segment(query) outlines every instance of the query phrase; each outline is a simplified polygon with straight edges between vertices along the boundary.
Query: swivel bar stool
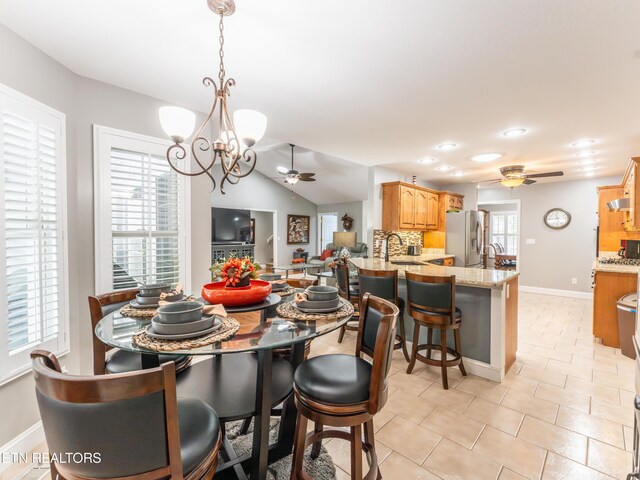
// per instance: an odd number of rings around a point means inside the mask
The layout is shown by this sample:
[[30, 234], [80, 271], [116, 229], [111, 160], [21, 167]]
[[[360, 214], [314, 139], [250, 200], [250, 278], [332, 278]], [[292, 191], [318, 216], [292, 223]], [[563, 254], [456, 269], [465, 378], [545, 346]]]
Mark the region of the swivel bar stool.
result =
[[358, 272], [361, 297], [366, 293], [382, 298], [391, 302], [398, 306], [400, 312], [399, 314], [398, 331], [395, 336], [396, 340], [394, 346], [394, 350], [401, 349], [407, 362], [410, 360], [406, 345], [406, 337], [404, 319], [405, 300], [398, 296], [398, 270], [371, 270], [360, 268]]
[[[394, 340], [394, 334], [399, 313], [397, 306], [386, 300], [365, 294], [362, 299], [355, 356], [344, 354], [321, 355], [305, 361], [299, 366], [294, 375], [294, 397], [298, 412], [292, 465], [291, 480], [309, 479], [303, 468], [304, 449], [313, 442], [312, 457], [318, 457], [322, 438], [342, 438], [351, 442], [351, 479], [362, 480], [362, 449], [366, 452], [370, 469], [364, 478], [370, 480], [381, 478], [378, 468], [374, 437], [373, 419], [375, 414], [380, 411], [386, 402], [388, 393], [386, 378], [390, 366]], [[308, 419], [315, 422], [315, 431], [306, 435]], [[340, 427], [349, 427], [349, 432], [342, 430], [323, 430], [323, 426]], [[372, 364], [361, 357], [363, 353], [372, 358]]]
[[[431, 276], [406, 272], [406, 277], [408, 297], [408, 313], [414, 320], [414, 331], [411, 358], [406, 371], [409, 375], [418, 360], [426, 364], [441, 367], [443, 388], [448, 389], [447, 367], [459, 366], [462, 375], [466, 375], [461, 352], [460, 329], [462, 318], [462, 312], [455, 304], [455, 276]], [[447, 347], [447, 330], [454, 330], [455, 349]], [[427, 327], [427, 344], [419, 344], [420, 327]], [[440, 346], [433, 343], [433, 329], [439, 329], [441, 340]], [[440, 359], [431, 358], [432, 350], [440, 350]], [[426, 356], [417, 353], [421, 350], [426, 350]], [[448, 359], [448, 354], [452, 355], [453, 359]]]
[[352, 283], [349, 274], [348, 260], [344, 259], [343, 261], [336, 261], [335, 269], [337, 284], [339, 291], [339, 295], [347, 300], [354, 305], [355, 312], [354, 316], [354, 320], [349, 322], [341, 327], [338, 340], [338, 344], [342, 342], [346, 331], [358, 331], [357, 320], [359, 313], [360, 292], [359, 285]]

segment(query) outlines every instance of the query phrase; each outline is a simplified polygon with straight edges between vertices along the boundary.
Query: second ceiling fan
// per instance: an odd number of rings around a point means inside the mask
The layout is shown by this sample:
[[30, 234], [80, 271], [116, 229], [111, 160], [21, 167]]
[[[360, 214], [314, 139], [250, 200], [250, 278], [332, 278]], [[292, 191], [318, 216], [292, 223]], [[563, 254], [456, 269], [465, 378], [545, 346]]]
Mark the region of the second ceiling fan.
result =
[[500, 172], [503, 177], [502, 179], [490, 180], [490, 182], [500, 182], [504, 187], [513, 188], [522, 184], [529, 185], [537, 182], [532, 179], [537, 178], [563, 176], [563, 171], [559, 171], [531, 174], [524, 173], [525, 165], [513, 165], [500, 168]]
[[291, 148], [291, 169], [286, 169], [288, 168], [282, 166], [278, 166], [277, 169], [280, 174], [284, 175], [284, 181], [292, 185], [296, 184], [299, 181], [303, 181], [307, 182], [316, 181], [314, 177], [316, 173], [301, 173], [294, 169], [294, 144], [289, 144]]

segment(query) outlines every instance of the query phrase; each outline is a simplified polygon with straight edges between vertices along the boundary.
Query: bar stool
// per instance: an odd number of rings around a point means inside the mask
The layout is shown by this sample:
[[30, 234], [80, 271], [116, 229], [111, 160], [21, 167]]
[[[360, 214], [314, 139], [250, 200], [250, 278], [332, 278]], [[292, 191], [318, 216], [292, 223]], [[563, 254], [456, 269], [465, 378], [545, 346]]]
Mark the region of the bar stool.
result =
[[[408, 297], [408, 313], [414, 320], [414, 331], [411, 358], [406, 373], [411, 374], [417, 359], [426, 364], [441, 367], [443, 388], [448, 389], [447, 367], [459, 366], [462, 375], [466, 376], [461, 353], [460, 329], [462, 318], [462, 312], [455, 304], [455, 276], [431, 276], [406, 272], [406, 277]], [[454, 330], [455, 349], [447, 347], [447, 330]], [[427, 327], [427, 344], [419, 344], [420, 327]], [[433, 329], [440, 329], [441, 345], [433, 344]], [[440, 350], [440, 359], [431, 359], [432, 350]], [[419, 350], [426, 350], [426, 356], [419, 354]], [[449, 360], [447, 354], [451, 354], [454, 358]]]
[[358, 271], [360, 291], [362, 295], [366, 293], [382, 298], [391, 302], [398, 306], [400, 312], [399, 317], [399, 325], [398, 332], [395, 337], [396, 341], [394, 345], [394, 350], [401, 349], [407, 362], [411, 361], [406, 346], [406, 336], [404, 320], [404, 315], [405, 303], [404, 299], [398, 296], [398, 270], [371, 270], [360, 268]]
[[336, 268], [335, 266], [337, 284], [339, 291], [339, 295], [347, 300], [354, 305], [355, 312], [354, 315], [355, 320], [351, 320], [341, 327], [338, 340], [338, 344], [342, 342], [346, 331], [357, 331], [358, 329], [357, 317], [359, 316], [360, 290], [359, 285], [351, 283], [349, 274], [348, 259], [343, 261], [336, 261]]
[[[308, 475], [303, 470], [304, 449], [313, 442], [312, 457], [318, 457], [322, 438], [342, 438], [351, 442], [351, 479], [362, 480], [362, 449], [366, 453], [370, 469], [364, 478], [371, 480], [381, 477], [378, 468], [374, 437], [373, 417], [386, 403], [388, 391], [386, 379], [390, 364], [394, 341], [394, 335], [399, 313], [397, 306], [386, 300], [365, 294], [362, 299], [355, 355], [337, 354], [323, 355], [304, 361], [297, 369], [294, 376], [294, 399], [298, 410], [291, 476], [291, 480], [308, 479]], [[315, 422], [315, 431], [306, 435], [308, 419]], [[324, 425], [334, 427], [349, 427], [350, 431], [338, 430], [323, 430]], [[360, 356], [364, 353], [373, 359], [372, 364]]]

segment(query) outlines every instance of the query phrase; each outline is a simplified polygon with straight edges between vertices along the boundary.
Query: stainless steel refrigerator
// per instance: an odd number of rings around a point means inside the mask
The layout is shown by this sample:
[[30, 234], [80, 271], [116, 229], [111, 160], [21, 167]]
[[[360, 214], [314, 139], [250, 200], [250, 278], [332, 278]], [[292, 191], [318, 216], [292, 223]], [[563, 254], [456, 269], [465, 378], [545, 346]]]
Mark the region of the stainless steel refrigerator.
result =
[[482, 266], [482, 255], [483, 223], [482, 214], [477, 211], [464, 211], [460, 212], [453, 212], [447, 213], [446, 224], [446, 253], [455, 255], [454, 266], [465, 267], [478, 267]]

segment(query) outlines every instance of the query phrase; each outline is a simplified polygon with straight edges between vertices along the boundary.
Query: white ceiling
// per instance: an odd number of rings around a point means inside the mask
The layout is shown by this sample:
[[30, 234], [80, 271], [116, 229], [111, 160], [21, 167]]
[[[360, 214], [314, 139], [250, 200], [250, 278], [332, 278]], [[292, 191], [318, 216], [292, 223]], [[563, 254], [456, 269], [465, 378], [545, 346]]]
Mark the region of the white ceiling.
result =
[[[621, 174], [629, 157], [640, 154], [640, 39], [640, 3], [636, 0], [405, 0], [399, 3], [380, 0], [322, 1], [276, 0], [237, 0], [237, 13], [226, 21], [226, 68], [237, 81], [231, 98], [232, 108], [255, 108], [270, 117], [266, 142], [288, 142], [364, 165], [381, 164], [441, 185], [494, 178], [498, 166], [522, 162], [530, 173], [564, 168], [566, 179], [581, 178], [572, 142], [584, 138], [596, 139], [597, 176]], [[210, 96], [200, 82], [204, 75], [217, 76], [217, 18], [207, 9], [206, 0], [0, 0], [0, 21], [76, 73], [203, 111], [209, 108]], [[472, 154], [498, 151], [506, 155], [495, 163], [478, 165], [468, 160]], [[467, 174], [462, 178], [436, 172], [433, 166], [448, 162]], [[508, 140], [499, 134], [510, 127], [523, 127], [529, 130], [526, 136]], [[460, 145], [451, 152], [439, 152], [435, 146], [449, 140]], [[424, 166], [414, 161], [425, 156], [438, 158], [436, 164]]]
[[256, 169], [268, 177], [305, 198], [316, 204], [321, 205], [367, 200], [368, 167], [345, 161], [341, 159], [296, 146], [294, 150], [294, 168], [300, 172], [307, 172], [316, 173], [316, 182], [298, 182], [294, 186], [284, 182], [284, 176], [277, 174], [277, 167], [281, 165], [287, 168], [291, 168], [291, 149], [289, 144], [281, 144], [259, 150]]

